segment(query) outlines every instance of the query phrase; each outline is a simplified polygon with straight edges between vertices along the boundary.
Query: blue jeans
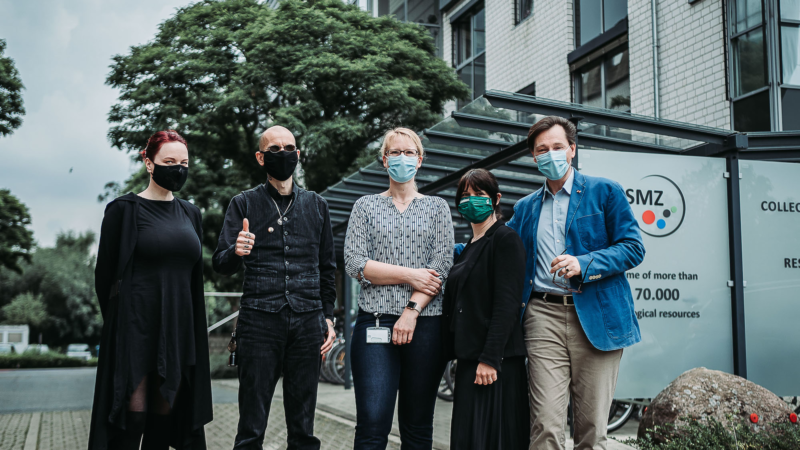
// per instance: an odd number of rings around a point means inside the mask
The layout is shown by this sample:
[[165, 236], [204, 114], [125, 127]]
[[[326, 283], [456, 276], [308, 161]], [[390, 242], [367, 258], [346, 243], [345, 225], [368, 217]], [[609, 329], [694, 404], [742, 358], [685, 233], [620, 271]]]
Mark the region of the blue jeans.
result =
[[[433, 441], [433, 419], [437, 393], [446, 363], [443, 359], [440, 330], [442, 317], [419, 317], [411, 343], [404, 345], [366, 343], [366, 329], [375, 326], [375, 317], [360, 310], [351, 340], [351, 359], [357, 411], [357, 420], [354, 450], [386, 449], [392, 425], [396, 401], [403, 450], [431, 450]], [[399, 316], [383, 315], [380, 319], [381, 326], [392, 329]], [[397, 402], [398, 390], [401, 396]]]
[[269, 312], [248, 308], [241, 308], [237, 326], [237, 349], [239, 382], [239, 423], [234, 445], [236, 450], [253, 449], [261, 450], [274, 391], [279, 378], [283, 375], [283, 387], [284, 405], [288, 436], [288, 450], [320, 450], [320, 442], [313, 434], [321, 356], [320, 351], [327, 329], [322, 310], [294, 313], [287, 303], [279, 312]]

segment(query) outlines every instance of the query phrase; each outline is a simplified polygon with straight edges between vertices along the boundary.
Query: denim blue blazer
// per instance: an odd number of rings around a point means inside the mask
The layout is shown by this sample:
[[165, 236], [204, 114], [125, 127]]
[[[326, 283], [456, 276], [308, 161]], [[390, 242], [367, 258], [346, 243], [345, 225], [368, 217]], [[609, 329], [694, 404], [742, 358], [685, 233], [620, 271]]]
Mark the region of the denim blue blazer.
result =
[[[566, 241], [569, 254], [577, 257], [582, 271], [581, 277], [574, 277], [569, 280], [573, 288], [577, 288], [583, 278], [582, 293], [574, 295], [575, 307], [582, 327], [592, 345], [600, 350], [609, 351], [630, 346], [642, 340], [634, 309], [630, 286], [624, 272], [638, 266], [644, 259], [645, 251], [638, 225], [622, 188], [618, 183], [604, 178], [587, 176], [575, 171], [574, 179], [567, 216]], [[520, 315], [524, 314], [533, 286], [536, 268], [537, 232], [544, 186], [538, 190], [518, 201], [514, 207], [514, 215], [507, 225], [515, 230], [523, 240], [526, 252], [526, 276]]]

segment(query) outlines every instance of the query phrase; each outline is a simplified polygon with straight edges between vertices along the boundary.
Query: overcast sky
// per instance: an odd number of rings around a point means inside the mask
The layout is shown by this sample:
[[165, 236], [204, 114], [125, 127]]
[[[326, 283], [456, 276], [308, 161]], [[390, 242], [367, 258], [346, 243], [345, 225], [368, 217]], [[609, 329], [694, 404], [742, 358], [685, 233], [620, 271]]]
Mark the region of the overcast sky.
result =
[[106, 137], [109, 127], [106, 116], [118, 93], [104, 84], [113, 55], [127, 53], [130, 46], [146, 43], [154, 36], [159, 23], [174, 14], [176, 8], [189, 4], [192, 0], [0, 0], [0, 38], [7, 40], [6, 56], [13, 58], [25, 86], [23, 125], [9, 137], [0, 138], [0, 188], [7, 188], [31, 209], [33, 235], [41, 247], [53, 245], [58, 231], [99, 231], [105, 205], [96, 201], [106, 182], [125, 180], [134, 168], [128, 155], [112, 147]]

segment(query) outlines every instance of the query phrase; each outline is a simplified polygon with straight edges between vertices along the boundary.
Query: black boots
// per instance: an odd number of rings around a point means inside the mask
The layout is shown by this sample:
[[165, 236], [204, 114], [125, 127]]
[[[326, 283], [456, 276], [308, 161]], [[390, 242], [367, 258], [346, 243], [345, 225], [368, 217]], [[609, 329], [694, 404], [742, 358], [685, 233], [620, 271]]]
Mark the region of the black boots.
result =
[[127, 411], [126, 416], [126, 428], [110, 442], [109, 447], [116, 450], [139, 450], [140, 444], [147, 419], [147, 413], [141, 412]]
[[146, 423], [141, 449], [144, 450], [168, 450], [172, 415], [164, 415], [148, 413]]

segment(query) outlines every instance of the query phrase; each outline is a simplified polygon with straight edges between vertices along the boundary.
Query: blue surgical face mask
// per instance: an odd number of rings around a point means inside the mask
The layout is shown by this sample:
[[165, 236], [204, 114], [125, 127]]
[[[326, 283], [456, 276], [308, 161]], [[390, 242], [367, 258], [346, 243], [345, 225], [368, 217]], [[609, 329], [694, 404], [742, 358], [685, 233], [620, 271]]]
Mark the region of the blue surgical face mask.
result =
[[388, 165], [388, 172], [390, 177], [395, 181], [399, 183], [404, 183], [410, 181], [415, 175], [417, 171], [416, 166], [418, 162], [418, 157], [411, 157], [400, 155], [401, 156], [387, 157]]
[[567, 172], [570, 165], [567, 159], [567, 149], [562, 150], [553, 150], [536, 157], [539, 171], [548, 179], [553, 181], [561, 179]]

